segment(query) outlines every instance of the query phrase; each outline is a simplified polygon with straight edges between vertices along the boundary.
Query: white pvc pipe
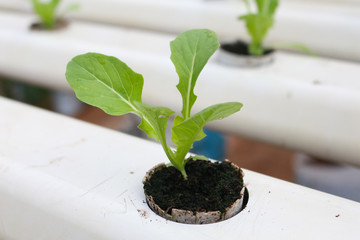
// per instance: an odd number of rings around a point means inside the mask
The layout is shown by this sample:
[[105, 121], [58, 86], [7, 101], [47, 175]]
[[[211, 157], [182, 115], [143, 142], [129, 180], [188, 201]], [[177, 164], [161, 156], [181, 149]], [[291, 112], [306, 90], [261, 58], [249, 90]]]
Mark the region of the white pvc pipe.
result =
[[[230, 38], [248, 39], [244, 23], [237, 20], [237, 17], [245, 13], [246, 9], [242, 1], [237, 0], [221, 1], [211, 1], [195, 0], [189, 1], [175, 0], [63, 0], [62, 8], [74, 2], [81, 4], [81, 9], [70, 15], [76, 18], [144, 29], [174, 33], [178, 33], [191, 28], [209, 28], [217, 32], [223, 39]], [[307, 46], [319, 55], [356, 61], [360, 61], [360, 30], [360, 6], [348, 3], [307, 1], [281, 1], [277, 12], [275, 26], [269, 31], [269, 35], [266, 40], [267, 44], [292, 43], [300, 43]], [[30, 2], [22, 0], [0, 0], [0, 8], [28, 11], [32, 11]]]
[[328, 4], [335, 3], [342, 5], [358, 5], [360, 4], [360, 0], [282, 0], [282, 2], [300, 2], [298, 1], [307, 2], [307, 1], [314, 2], [320, 2], [324, 4]]
[[50, 239], [55, 240], [72, 239], [81, 240], [156, 239], [160, 240], [171, 239], [175, 240], [222, 239], [232, 240], [239, 239], [290, 239], [329, 239], [357, 239], [360, 233], [359, 226], [360, 205], [356, 202], [337, 197], [245, 170], [245, 182], [249, 191], [250, 198], [245, 210], [231, 219], [216, 224], [200, 225], [187, 225], [168, 221], [154, 214], [146, 205], [141, 181], [147, 170], [158, 163], [168, 161], [159, 144], [144, 140], [75, 120], [59, 115], [0, 98], [0, 147], [0, 238], [16, 240], [33, 239]]
[[[195, 93], [198, 97], [194, 112], [213, 104], [228, 101], [239, 101], [245, 103], [241, 112], [227, 119], [210, 125], [215, 128], [243, 135], [248, 137], [304, 152], [334, 161], [360, 165], [360, 150], [359, 146], [360, 126], [360, 83], [359, 79], [360, 65], [321, 58], [315, 58], [278, 52], [275, 63], [260, 69], [240, 69], [219, 65], [214, 57], [205, 68], [198, 81]], [[0, 73], [22, 80], [62, 90], [71, 91], [64, 77], [66, 64], [74, 55], [92, 51], [116, 56], [126, 62], [136, 71], [144, 75], [145, 80], [143, 100], [150, 104], [167, 106], [180, 111], [181, 98], [175, 86], [179, 80], [170, 59], [169, 42], [174, 36], [149, 33], [127, 29], [73, 22], [68, 28], [58, 32], [32, 32], [27, 30], [32, 18], [27, 16], [1, 12], [0, 18]]]
[[358, 168], [346, 165], [326, 163], [319, 161], [314, 160], [313, 158], [305, 154], [296, 153], [293, 158], [294, 168], [294, 178], [296, 183], [310, 188], [315, 189], [349, 199], [360, 202], [360, 185], [358, 184], [360, 181], [360, 168]]

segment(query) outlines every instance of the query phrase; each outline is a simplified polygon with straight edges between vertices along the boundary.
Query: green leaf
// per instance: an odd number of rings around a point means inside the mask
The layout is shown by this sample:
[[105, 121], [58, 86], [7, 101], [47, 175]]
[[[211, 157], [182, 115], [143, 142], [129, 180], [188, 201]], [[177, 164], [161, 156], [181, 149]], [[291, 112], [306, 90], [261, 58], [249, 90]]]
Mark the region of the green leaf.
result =
[[256, 0], [257, 8], [258, 8], [258, 12], [259, 14], [271, 16], [274, 15], [275, 12], [278, 6], [278, 0]]
[[80, 9], [80, 5], [78, 4], [72, 4], [68, 6], [67, 5], [66, 9], [63, 10], [58, 16], [59, 19], [63, 18], [63, 16], [71, 12], [78, 11]]
[[193, 142], [202, 139], [205, 135], [202, 129], [206, 123], [226, 117], [240, 110], [243, 104], [235, 102], [213, 105], [190, 117], [190, 111], [196, 99], [193, 90], [197, 79], [203, 67], [219, 45], [218, 39], [214, 32], [207, 30], [194, 30], [183, 33], [171, 43], [172, 59], [180, 78], [178, 88], [183, 97], [183, 116], [177, 116], [172, 129], [174, 142], [177, 146], [176, 151], [171, 150], [167, 144], [165, 134], [169, 117], [175, 112], [167, 108], [145, 105], [141, 99], [143, 84], [143, 77], [117, 58], [96, 53], [89, 53], [77, 56], [68, 63], [66, 73], [66, 78], [78, 98], [88, 104], [101, 108], [107, 113], [113, 115], [120, 115], [133, 112], [142, 118], [139, 128], [146, 132], [148, 136], [160, 141], [166, 154], [173, 166], [180, 171], [185, 179], [187, 179], [185, 168], [186, 161], [185, 157], [192, 146]]
[[[173, 127], [174, 127], [183, 122], [184, 120], [184, 118], [180, 116], [176, 116], [173, 123]], [[207, 136], [203, 131], [202, 129], [199, 134], [195, 139], [195, 141], [199, 141], [205, 137]], [[172, 135], [172, 141], [175, 142], [176, 142], [176, 136], [174, 135]]]
[[205, 156], [201, 155], [193, 155], [191, 156], [184, 161], [187, 162], [192, 159], [199, 160], [209, 161], [210, 159]]
[[179, 83], [177, 87], [182, 96], [183, 106], [182, 113], [184, 120], [190, 117], [191, 108], [195, 102], [197, 97], [194, 93], [195, 84], [200, 73], [205, 65], [213, 54], [219, 47], [219, 42], [217, 36], [213, 31], [205, 29], [201, 29], [199, 30], [190, 30], [183, 33], [170, 43], [171, 51], [171, 59], [176, 69], [179, 79]]
[[79, 99], [86, 103], [100, 108], [110, 115], [122, 115], [128, 113], [134, 113], [141, 117], [142, 121], [139, 127], [146, 132], [148, 136], [165, 143], [165, 130], [168, 119], [174, 112], [168, 108], [160, 107], [154, 107], [142, 104], [141, 97], [143, 85], [143, 77], [128, 67], [125, 63], [114, 57], [96, 53], [89, 53], [77, 56], [68, 63], [66, 73], [66, 78], [70, 85], [74, 90]]
[[78, 11], [80, 9], [80, 5], [78, 4], [72, 4], [68, 6], [64, 11], [64, 13], [72, 12], [74, 11]]
[[[278, 6], [278, 0], [256, 0], [256, 2], [258, 13], [249, 13], [245, 15], [239, 17], [240, 20], [244, 20], [246, 24], [247, 31], [251, 37], [251, 42], [248, 49], [249, 53], [256, 56], [263, 55], [264, 50], [262, 46], [263, 41], [266, 36], [269, 29], [273, 26], [274, 20], [274, 15], [276, 10]], [[248, 1], [244, 1], [247, 5], [249, 11]]]
[[243, 0], [244, 3], [246, 7], [248, 13], [251, 13], [251, 6], [249, 0]]
[[310, 49], [310, 48], [303, 44], [299, 43], [275, 43], [277, 44], [272, 44], [271, 47], [279, 49], [292, 50], [297, 50], [314, 57], [318, 57], [318, 55]]
[[52, 0], [48, 2], [44, 2], [39, 0], [32, 0], [34, 10], [36, 14], [40, 17], [41, 21], [45, 28], [49, 29], [53, 29], [55, 25], [56, 21], [55, 12], [56, 14], [56, 9], [58, 6], [60, 2], [60, 0]]
[[150, 106], [142, 103], [134, 102], [137, 107], [138, 112], [142, 119], [141, 124], [137, 127], [147, 133], [148, 136], [155, 139], [156, 140], [160, 140], [160, 136], [165, 136], [165, 134], [169, 117], [175, 112], [169, 109], [170, 108], [162, 107]]
[[133, 103], [134, 101], [141, 102], [141, 98], [143, 83], [143, 77], [129, 68], [126, 64], [114, 57], [104, 55], [96, 53], [89, 53], [77, 56], [70, 61], [67, 66], [66, 77], [70, 85], [74, 90], [78, 98], [86, 103], [100, 108], [110, 115], [122, 115], [131, 112], [136, 113], [136, 108]]
[[248, 14], [246, 15], [240, 16], [239, 19], [244, 20], [245, 20], [247, 29], [251, 37], [250, 52], [250, 54], [255, 55], [261, 55], [263, 54], [262, 43], [268, 31], [273, 25], [274, 20], [271, 16], [265, 15], [252, 14]]
[[173, 139], [174, 143], [177, 147], [175, 154], [175, 162], [184, 161], [186, 155], [192, 147], [193, 142], [194, 142], [201, 132], [206, 124], [212, 121], [222, 119], [240, 110], [242, 106], [242, 104], [238, 102], [228, 102], [230, 103], [225, 103], [213, 105], [205, 109], [185, 120], [179, 124], [172, 128]]

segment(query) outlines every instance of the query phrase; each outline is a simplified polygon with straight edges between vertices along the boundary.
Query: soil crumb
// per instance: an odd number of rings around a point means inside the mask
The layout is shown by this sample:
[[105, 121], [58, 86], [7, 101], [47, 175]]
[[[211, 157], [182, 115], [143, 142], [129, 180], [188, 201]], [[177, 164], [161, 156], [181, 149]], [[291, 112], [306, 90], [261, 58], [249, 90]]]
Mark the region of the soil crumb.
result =
[[145, 218], [146, 220], [148, 218], [148, 214], [145, 210], [137, 209], [137, 210], [141, 217]]

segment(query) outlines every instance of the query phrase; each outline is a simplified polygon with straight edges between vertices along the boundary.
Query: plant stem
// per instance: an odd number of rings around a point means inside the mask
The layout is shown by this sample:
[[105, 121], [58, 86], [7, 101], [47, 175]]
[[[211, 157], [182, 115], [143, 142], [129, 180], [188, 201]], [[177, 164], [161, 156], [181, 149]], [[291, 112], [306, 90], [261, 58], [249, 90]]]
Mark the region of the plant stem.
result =
[[255, 42], [251, 42], [251, 43], [248, 48], [248, 52], [249, 50], [250, 55], [255, 56], [259, 56], [263, 55], [264, 51], [261, 45], [261, 44]]
[[187, 179], [187, 175], [185, 169], [185, 161], [183, 161], [180, 163], [174, 160], [176, 159], [174, 153], [168, 145], [166, 141], [165, 134], [158, 134], [160, 137], [160, 142], [168, 158], [174, 167], [180, 171], [186, 181]]
[[184, 178], [184, 180], [188, 180], [188, 177], [186, 173], [185, 169], [184, 169], [180, 170], [180, 171]]
[[187, 175], [185, 169], [185, 161], [182, 161], [180, 164], [174, 160], [175, 158], [174, 153], [167, 144], [166, 141], [167, 140], [163, 137], [160, 137], [160, 142], [168, 158], [174, 167], [180, 171], [186, 181], [187, 179]]

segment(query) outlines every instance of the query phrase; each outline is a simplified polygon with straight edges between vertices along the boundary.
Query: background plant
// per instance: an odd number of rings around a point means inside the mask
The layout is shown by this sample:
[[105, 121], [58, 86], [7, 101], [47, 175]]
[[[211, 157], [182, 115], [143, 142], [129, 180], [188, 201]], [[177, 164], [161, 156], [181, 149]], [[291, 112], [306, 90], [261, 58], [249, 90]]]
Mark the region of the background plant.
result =
[[[49, 29], [54, 29], [55, 26], [57, 21], [57, 17], [56, 14], [58, 6], [59, 6], [60, 0], [47, 0], [49, 1], [41, 0], [31, 0], [32, 2], [33, 8], [35, 12], [39, 17], [44, 28]], [[76, 10], [80, 7], [76, 4], [73, 4], [68, 7], [65, 11], [66, 12]]]
[[267, 34], [269, 29], [273, 26], [274, 22], [274, 15], [276, 10], [278, 6], [278, 0], [255, 0], [257, 11], [253, 13], [251, 10], [251, 6], [249, 0], [244, 0], [248, 13], [239, 17], [240, 20], [244, 20], [246, 24], [247, 31], [251, 37], [251, 41], [248, 48], [248, 52], [252, 55], [257, 56], [263, 55], [264, 51], [263, 44], [264, 39]]
[[219, 44], [218, 38], [214, 32], [206, 29], [200, 30], [190, 30], [183, 33], [170, 43], [171, 51], [171, 59], [176, 69], [179, 79], [177, 87], [182, 97], [183, 107], [180, 115], [176, 116], [172, 129], [172, 139], [175, 145], [175, 150], [171, 149], [166, 141], [165, 133], [169, 118], [175, 112], [167, 107], [150, 106], [142, 102], [143, 76], [130, 69], [127, 65], [117, 58], [97, 53], [89, 53], [77, 56], [68, 63], [66, 73], [67, 80], [79, 99], [91, 105], [99, 107], [107, 113], [113, 115], [122, 115], [128, 113], [136, 114], [142, 118], [139, 128], [146, 132], [148, 136], [159, 141], [172, 165], [179, 170], [186, 180], [187, 176], [185, 169], [186, 157], [194, 142], [206, 136], [203, 131], [203, 127], [209, 122], [226, 117], [240, 110], [242, 104], [238, 102], [229, 102], [210, 106], [191, 116], [191, 110], [197, 97], [194, 93], [194, 89], [198, 76], [209, 59], [218, 48]]

